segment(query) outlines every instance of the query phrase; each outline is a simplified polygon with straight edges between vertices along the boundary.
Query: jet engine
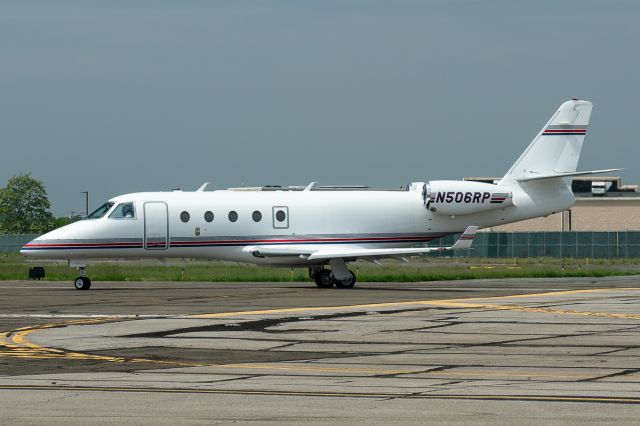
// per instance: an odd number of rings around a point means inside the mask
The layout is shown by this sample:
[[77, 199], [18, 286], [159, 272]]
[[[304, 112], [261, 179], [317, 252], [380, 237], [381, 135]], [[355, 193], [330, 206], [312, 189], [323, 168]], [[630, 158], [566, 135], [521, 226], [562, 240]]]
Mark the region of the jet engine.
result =
[[497, 185], [487, 183], [467, 181], [431, 181], [426, 184], [425, 205], [432, 213], [447, 215], [461, 215], [477, 213], [504, 208], [513, 205], [512, 193], [508, 188]]

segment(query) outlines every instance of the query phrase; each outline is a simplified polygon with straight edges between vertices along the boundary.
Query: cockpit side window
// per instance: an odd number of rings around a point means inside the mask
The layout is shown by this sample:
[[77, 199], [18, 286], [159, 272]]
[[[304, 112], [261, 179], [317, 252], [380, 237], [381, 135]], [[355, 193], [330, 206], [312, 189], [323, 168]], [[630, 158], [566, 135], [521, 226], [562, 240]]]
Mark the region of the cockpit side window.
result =
[[85, 218], [86, 219], [97, 219], [101, 218], [113, 207], [115, 203], [111, 202], [106, 202]]
[[117, 205], [109, 217], [111, 219], [135, 219], [135, 211], [133, 203], [122, 203]]

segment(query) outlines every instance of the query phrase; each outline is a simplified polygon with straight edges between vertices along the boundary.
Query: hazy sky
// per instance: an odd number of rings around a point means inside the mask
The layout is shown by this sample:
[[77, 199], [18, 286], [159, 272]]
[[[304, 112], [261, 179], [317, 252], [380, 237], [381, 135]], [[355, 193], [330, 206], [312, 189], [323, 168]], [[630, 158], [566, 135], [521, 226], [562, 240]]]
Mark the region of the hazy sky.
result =
[[621, 174], [627, 183], [640, 183], [638, 142], [640, 58], [640, 4], [637, 0], [439, 1], [295, 1], [72, 1], [0, 1], [0, 187], [13, 175], [29, 171], [45, 183], [56, 216], [84, 209], [83, 191], [91, 191], [91, 207], [122, 193], [177, 188], [194, 189], [207, 180], [217, 187], [269, 184], [366, 184], [396, 188], [409, 182], [483, 175], [502, 176], [561, 102], [576, 96], [596, 103], [579, 168], [626, 167]]

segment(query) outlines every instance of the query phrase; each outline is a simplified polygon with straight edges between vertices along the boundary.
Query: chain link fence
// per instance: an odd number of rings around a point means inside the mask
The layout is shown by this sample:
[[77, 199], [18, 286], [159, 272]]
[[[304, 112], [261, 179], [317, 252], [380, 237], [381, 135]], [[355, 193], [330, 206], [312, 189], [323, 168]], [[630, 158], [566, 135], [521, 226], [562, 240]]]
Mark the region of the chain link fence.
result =
[[11, 235], [0, 235], [0, 253], [17, 253], [23, 245], [27, 243], [35, 238], [39, 236], [39, 234], [13, 234]]
[[[471, 250], [456, 251], [455, 256], [489, 258], [525, 258], [548, 257], [571, 258], [640, 258], [640, 231], [608, 232], [482, 232], [477, 234]], [[451, 246], [459, 235], [442, 238], [428, 245], [436, 247]], [[450, 256], [449, 252], [431, 254], [430, 256]]]

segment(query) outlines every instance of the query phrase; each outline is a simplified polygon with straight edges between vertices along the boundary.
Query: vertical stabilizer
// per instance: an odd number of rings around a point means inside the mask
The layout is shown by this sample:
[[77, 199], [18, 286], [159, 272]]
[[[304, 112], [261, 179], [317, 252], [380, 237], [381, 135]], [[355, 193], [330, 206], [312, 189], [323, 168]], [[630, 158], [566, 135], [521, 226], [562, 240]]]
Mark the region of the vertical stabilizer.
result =
[[520, 180], [535, 179], [536, 176], [546, 176], [556, 174], [565, 174], [575, 172], [578, 162], [592, 109], [592, 103], [587, 101], [574, 99], [563, 103], [522, 154], [502, 179], [502, 184], [510, 184]]

